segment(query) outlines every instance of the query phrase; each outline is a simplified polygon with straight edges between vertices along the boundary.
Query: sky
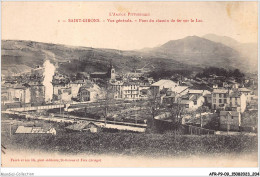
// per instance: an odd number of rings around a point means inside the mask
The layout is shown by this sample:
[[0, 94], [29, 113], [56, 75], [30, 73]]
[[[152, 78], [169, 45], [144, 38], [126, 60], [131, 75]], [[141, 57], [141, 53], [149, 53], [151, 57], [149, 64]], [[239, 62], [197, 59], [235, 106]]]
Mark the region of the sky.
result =
[[[148, 47], [154, 47], [165, 43], [169, 41], [183, 38], [187, 36], [202, 36], [208, 34], [213, 34], [231, 37], [242, 43], [257, 42], [258, 33], [257, 14], [257, 2], [2, 2], [2, 40], [28, 40], [42, 42], [99, 48], [108, 48], [126, 50], [140, 49]], [[139, 19], [147, 20], [154, 19], [152, 20], [160, 19], [189, 20], [189, 22], [153, 23], [138, 23]], [[109, 13], [149, 13], [151, 16], [140, 17], [116, 16], [109, 16]], [[68, 19], [99, 19], [100, 23], [68, 22]], [[107, 22], [107, 19], [132, 19], [133, 23], [117, 23]], [[204, 22], [190, 22], [190, 18], [194, 20], [199, 19]]]

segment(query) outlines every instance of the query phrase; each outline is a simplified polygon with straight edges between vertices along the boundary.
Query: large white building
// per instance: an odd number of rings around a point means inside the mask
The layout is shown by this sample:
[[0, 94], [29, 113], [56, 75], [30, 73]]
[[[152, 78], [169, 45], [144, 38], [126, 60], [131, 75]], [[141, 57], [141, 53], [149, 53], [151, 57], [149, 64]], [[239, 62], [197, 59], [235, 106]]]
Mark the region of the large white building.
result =
[[227, 89], [214, 89], [212, 93], [212, 109], [220, 109], [224, 110], [227, 108], [229, 108], [235, 111], [244, 112], [246, 108], [246, 102], [247, 98], [246, 97], [243, 93], [235, 92], [231, 90]]
[[131, 81], [127, 82], [124, 82], [122, 90], [123, 94], [123, 98], [126, 99], [134, 100], [139, 99], [140, 92], [139, 91], [139, 83], [135, 81]]
[[121, 99], [132, 100], [136, 100], [140, 98], [140, 83], [137, 81], [111, 81], [110, 84], [115, 99]]

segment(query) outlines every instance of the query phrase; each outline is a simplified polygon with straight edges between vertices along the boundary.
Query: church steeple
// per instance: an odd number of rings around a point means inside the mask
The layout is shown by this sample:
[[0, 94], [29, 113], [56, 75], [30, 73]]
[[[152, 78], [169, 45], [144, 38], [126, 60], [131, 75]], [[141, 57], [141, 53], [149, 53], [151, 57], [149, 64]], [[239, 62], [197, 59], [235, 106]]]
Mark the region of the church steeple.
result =
[[116, 72], [115, 74], [115, 69], [112, 64], [111, 69], [111, 75], [110, 79], [113, 80], [117, 79], [115, 78]]
[[110, 79], [111, 80], [115, 80], [115, 74], [116, 76], [115, 71], [115, 69], [112, 64], [112, 60], [110, 60], [110, 64], [108, 72], [108, 76]]

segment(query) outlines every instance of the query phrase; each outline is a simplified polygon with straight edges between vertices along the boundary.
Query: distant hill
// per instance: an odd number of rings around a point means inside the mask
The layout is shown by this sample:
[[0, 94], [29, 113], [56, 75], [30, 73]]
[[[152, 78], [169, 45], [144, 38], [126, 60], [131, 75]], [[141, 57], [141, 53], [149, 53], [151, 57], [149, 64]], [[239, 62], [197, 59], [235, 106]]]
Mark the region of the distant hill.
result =
[[2, 72], [8, 68], [9, 72], [4, 73], [12, 73], [11, 66], [16, 65], [17, 69], [21, 66], [27, 66], [32, 68], [38, 66], [36, 65], [42, 66], [45, 60], [48, 59], [53, 63], [59, 66], [58, 70], [62, 73], [70, 74], [71, 73], [82, 72], [107, 71], [107, 67], [111, 60], [115, 67], [117, 72], [124, 72], [131, 71], [135, 68], [138, 69], [150, 63], [155, 67], [154, 69], [159, 71], [162, 70], [182, 70], [186, 69], [191, 70], [199, 70], [200, 68], [190, 65], [175, 61], [171, 59], [156, 57], [158, 56], [146, 56], [139, 52], [135, 51], [125, 51], [110, 49], [102, 49], [86, 47], [79, 47], [62, 45], [58, 44], [44, 43], [31, 41], [11, 40], [2, 40], [2, 55], [1, 60], [2, 68]]
[[[244, 72], [253, 73], [257, 72], [257, 48], [255, 48], [255, 44], [241, 44], [229, 37], [221, 37], [214, 35], [207, 35], [203, 37], [190, 36], [177, 40], [172, 40], [160, 46], [152, 48], [145, 48], [141, 50], [131, 51], [126, 51], [111, 49], [106, 49], [86, 47], [79, 47], [56, 44], [36, 42], [32, 41], [10, 40], [2, 40], [2, 57], [1, 61], [2, 65], [2, 74], [5, 69], [5, 74], [21, 72], [18, 67], [25, 68], [26, 66], [32, 68], [38, 65], [42, 66], [43, 62], [47, 59], [59, 66], [58, 70], [62, 73], [70, 74], [71, 73], [83, 72], [106, 71], [111, 60], [117, 72], [126, 72], [141, 68], [149, 64], [154, 65], [153, 70], [160, 71], [187, 70], [197, 72], [203, 68], [212, 66], [217, 67], [222, 67], [226, 69], [233, 69], [237, 68]], [[16, 69], [11, 69], [14, 65]]]
[[224, 36], [220, 36], [213, 34], [209, 34], [202, 36], [202, 37], [209, 40], [210, 40], [214, 42], [221, 43], [225, 45], [233, 48], [235, 46], [239, 45], [239, 42], [234, 39], [230, 37]]
[[168, 58], [170, 58], [173, 60], [187, 64], [191, 64], [195, 66], [206, 67], [213, 66], [222, 67], [228, 69], [232, 69], [237, 68], [245, 72], [249, 72], [257, 70], [253, 67], [252, 70], [249, 70], [247, 65], [245, 65], [245, 57], [239, 52], [235, 49], [221, 43], [212, 41], [207, 39], [196, 36], [189, 36], [182, 39], [176, 40], [172, 40], [158, 47], [153, 48], [142, 52], [148, 53], [153, 56]]
[[240, 66], [239, 67], [248, 72], [256, 72], [258, 69], [258, 47], [257, 43], [240, 43], [232, 38], [224, 36], [220, 36], [213, 34], [208, 34], [202, 37], [209, 40], [210, 40], [214, 42], [220, 43], [232, 48], [237, 51], [238, 51], [240, 57], [236, 59], [238, 59], [238, 61], [237, 61]]
[[7, 75], [11, 75], [15, 74], [13, 75], [24, 73], [29, 72], [33, 69], [31, 67], [24, 65], [8, 65], [8, 67], [2, 67], [2, 71], [1, 74], [7, 76]]

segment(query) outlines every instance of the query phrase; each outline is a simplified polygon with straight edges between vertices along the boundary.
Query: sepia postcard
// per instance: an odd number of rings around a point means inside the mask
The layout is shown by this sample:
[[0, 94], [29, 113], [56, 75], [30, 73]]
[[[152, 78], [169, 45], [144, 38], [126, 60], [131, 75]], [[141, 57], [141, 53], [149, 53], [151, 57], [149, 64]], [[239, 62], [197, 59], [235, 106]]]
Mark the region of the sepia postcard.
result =
[[[1, 24], [1, 167], [8, 167], [258, 167], [258, 2], [235, 1], [197, 2], [93, 2], [89, 1], [75, 2], [35, 2], [3, 1], [1, 5], [2, 15]], [[247, 175], [259, 176], [258, 171]]]

